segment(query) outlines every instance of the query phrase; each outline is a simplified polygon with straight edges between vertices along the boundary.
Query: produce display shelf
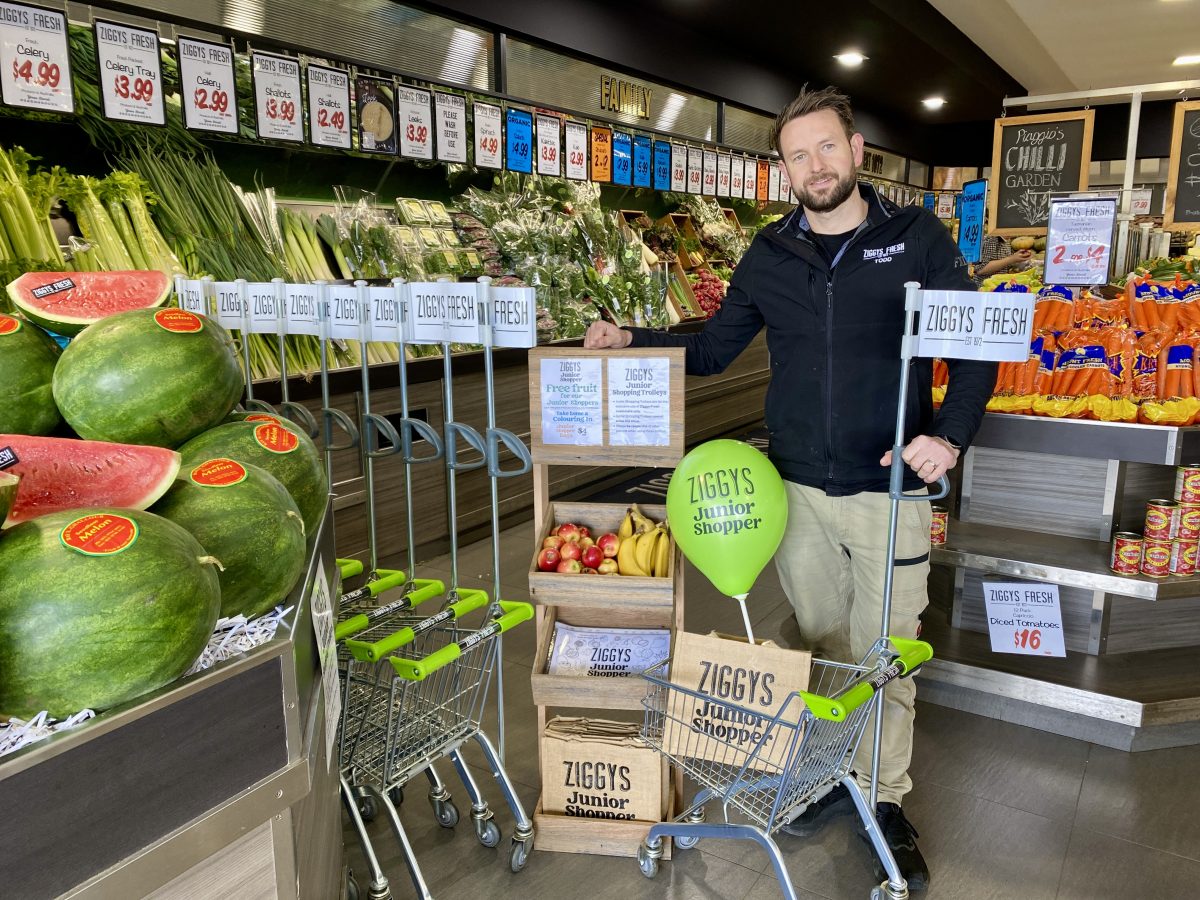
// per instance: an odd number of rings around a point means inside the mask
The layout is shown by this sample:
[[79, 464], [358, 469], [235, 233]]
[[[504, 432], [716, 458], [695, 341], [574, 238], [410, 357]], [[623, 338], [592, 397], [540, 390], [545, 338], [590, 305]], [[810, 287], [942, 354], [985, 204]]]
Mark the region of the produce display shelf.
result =
[[980, 429], [973, 442], [975, 446], [1014, 451], [1043, 453], [1097, 459], [1114, 459], [1132, 462], [1174, 465], [1200, 459], [1200, 426], [1179, 427], [990, 413], [985, 416]]
[[1029, 532], [1023, 530], [962, 522], [952, 519], [949, 524], [947, 544], [931, 548], [931, 562], [936, 565], [957, 566], [988, 573], [1042, 581], [1153, 601], [1200, 597], [1200, 576], [1155, 578], [1115, 574], [1110, 568], [1110, 544], [1101, 541]]

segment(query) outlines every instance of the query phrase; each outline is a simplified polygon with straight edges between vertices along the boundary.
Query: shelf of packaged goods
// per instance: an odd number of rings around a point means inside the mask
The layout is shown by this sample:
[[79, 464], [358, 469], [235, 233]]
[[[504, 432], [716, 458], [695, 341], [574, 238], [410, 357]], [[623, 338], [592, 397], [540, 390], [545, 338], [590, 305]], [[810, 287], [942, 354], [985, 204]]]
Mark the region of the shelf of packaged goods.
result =
[[1165, 426], [989, 413], [985, 416], [980, 429], [973, 441], [974, 446], [1014, 451], [1033, 452], [1099, 459], [1114, 459], [1132, 462], [1173, 465], [1200, 459], [1200, 426], [1183, 427]]
[[950, 520], [947, 544], [932, 547], [931, 560], [933, 564], [966, 568], [987, 573], [1053, 583], [1154, 601], [1200, 596], [1200, 576], [1156, 578], [1121, 575], [1110, 570], [1110, 546], [1107, 542], [1045, 534]]

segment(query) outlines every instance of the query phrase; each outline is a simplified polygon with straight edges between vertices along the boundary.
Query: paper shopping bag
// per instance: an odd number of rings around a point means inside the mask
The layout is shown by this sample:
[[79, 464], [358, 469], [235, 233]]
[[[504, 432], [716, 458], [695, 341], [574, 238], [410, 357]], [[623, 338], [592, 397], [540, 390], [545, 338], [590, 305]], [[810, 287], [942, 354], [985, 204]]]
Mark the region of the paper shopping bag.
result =
[[586, 724], [584, 728], [556, 728], [557, 720], [551, 720], [542, 739], [543, 788], [542, 805], [544, 811], [582, 818], [656, 822], [662, 818], [664, 801], [663, 761], [657, 752], [637, 739], [639, 726], [588, 719], [564, 721]]

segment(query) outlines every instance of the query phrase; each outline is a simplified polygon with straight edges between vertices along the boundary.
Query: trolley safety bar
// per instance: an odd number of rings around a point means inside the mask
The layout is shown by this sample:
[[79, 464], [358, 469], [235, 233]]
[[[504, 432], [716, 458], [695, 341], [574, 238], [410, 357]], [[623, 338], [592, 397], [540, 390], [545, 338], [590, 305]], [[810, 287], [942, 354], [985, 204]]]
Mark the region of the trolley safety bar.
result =
[[350, 617], [336, 624], [334, 635], [336, 640], [344, 640], [364, 630], [378, 620], [387, 616], [414, 608], [429, 599], [442, 596], [445, 590], [444, 582], [436, 580], [417, 579], [412, 582], [416, 589], [393, 602]]
[[463, 589], [459, 595], [459, 600], [437, 614], [418, 623], [402, 627], [378, 641], [371, 643], [355, 640], [351, 638], [345, 640], [345, 646], [356, 660], [367, 662], [378, 662], [395, 650], [410, 643], [419, 635], [449, 621], [453, 622], [468, 614], [489, 604], [488, 592], [476, 589]]
[[469, 634], [460, 641], [449, 643], [422, 659], [409, 659], [392, 656], [388, 658], [398, 676], [409, 681], [419, 681], [455, 661], [465, 652], [483, 641], [507, 631], [519, 624], [533, 618], [532, 604], [516, 601], [498, 601], [503, 613], [481, 629]]

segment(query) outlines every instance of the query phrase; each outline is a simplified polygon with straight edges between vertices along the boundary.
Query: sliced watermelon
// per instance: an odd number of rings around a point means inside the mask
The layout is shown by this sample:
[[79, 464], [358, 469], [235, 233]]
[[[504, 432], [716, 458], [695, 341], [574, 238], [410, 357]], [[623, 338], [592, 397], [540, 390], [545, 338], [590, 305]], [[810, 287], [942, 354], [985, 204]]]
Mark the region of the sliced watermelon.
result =
[[32, 321], [59, 334], [74, 335], [96, 321], [117, 313], [138, 309], [155, 308], [163, 305], [170, 295], [171, 281], [165, 273], [157, 270], [132, 270], [105, 272], [29, 272], [13, 281], [7, 287], [8, 294], [20, 312]]
[[61, 438], [0, 434], [0, 451], [9, 448], [18, 460], [4, 471], [20, 477], [15, 499], [4, 523], [5, 528], [56, 511], [98, 506], [145, 509], [159, 499], [173, 483], [180, 465], [180, 454], [163, 448]]

